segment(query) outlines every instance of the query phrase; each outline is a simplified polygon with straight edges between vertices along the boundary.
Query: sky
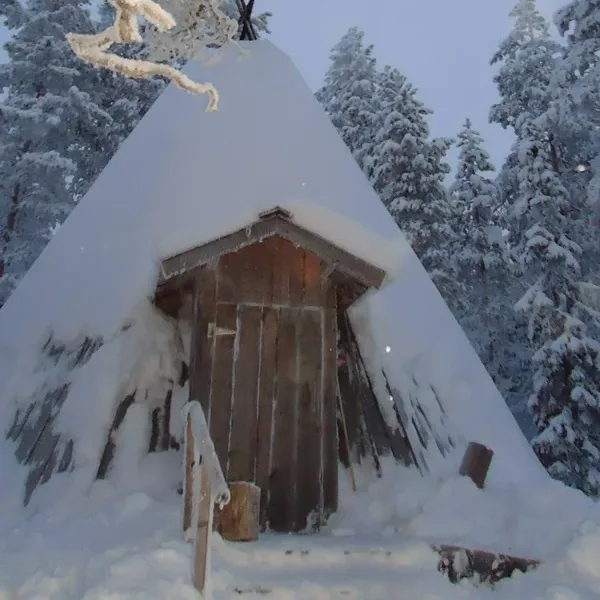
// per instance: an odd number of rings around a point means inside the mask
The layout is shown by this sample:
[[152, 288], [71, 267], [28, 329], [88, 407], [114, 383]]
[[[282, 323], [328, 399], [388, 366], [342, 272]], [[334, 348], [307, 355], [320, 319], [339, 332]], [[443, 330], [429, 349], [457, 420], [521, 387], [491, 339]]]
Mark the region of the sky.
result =
[[[494, 71], [489, 62], [499, 43], [511, 31], [511, 20], [508, 15], [517, 0], [256, 0], [255, 11], [270, 10], [273, 14], [271, 22], [271, 40], [291, 56], [311, 87], [317, 90], [328, 67], [330, 49], [351, 26], [357, 25], [364, 30], [366, 43], [374, 45], [375, 55], [381, 66], [389, 64], [403, 72], [418, 89], [420, 99], [435, 112], [430, 118], [432, 135], [455, 137], [468, 116], [483, 135], [496, 166], [500, 167], [512, 144], [512, 136], [499, 126], [487, 123], [490, 106], [498, 99], [493, 79]], [[538, 0], [538, 7], [550, 21], [555, 10], [566, 4], [568, 0]], [[451, 163], [455, 162], [455, 150], [451, 156]]]
[[[500, 166], [510, 147], [512, 136], [497, 125], [488, 124], [489, 107], [498, 99], [492, 78], [495, 70], [488, 63], [499, 43], [510, 32], [511, 24], [508, 14], [517, 0], [256, 0], [255, 11], [272, 11], [271, 40], [291, 57], [313, 90], [318, 88], [328, 67], [330, 49], [351, 26], [357, 25], [364, 29], [367, 43], [374, 45], [376, 56], [381, 66], [389, 64], [401, 70], [419, 90], [420, 99], [435, 112], [429, 119], [433, 136], [455, 137], [468, 116], [482, 134], [495, 163]], [[567, 0], [538, 0], [538, 5], [548, 18]], [[0, 44], [6, 40], [6, 31], [0, 28]], [[454, 152], [449, 159], [454, 163]]]

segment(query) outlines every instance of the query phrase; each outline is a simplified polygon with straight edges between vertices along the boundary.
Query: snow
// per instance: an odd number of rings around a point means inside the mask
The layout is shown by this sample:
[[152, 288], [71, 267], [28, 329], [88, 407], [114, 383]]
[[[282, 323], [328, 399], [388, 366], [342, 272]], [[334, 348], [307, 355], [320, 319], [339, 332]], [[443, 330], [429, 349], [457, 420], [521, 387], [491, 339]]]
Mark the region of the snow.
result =
[[[402, 275], [396, 283], [384, 288], [353, 307], [350, 314], [362, 347], [369, 350], [368, 360], [371, 373], [379, 385], [377, 391], [381, 399], [390, 395], [383, 391], [379, 375], [383, 367], [392, 383], [406, 400], [411, 394], [417, 395], [428, 420], [440, 435], [444, 430], [451, 435], [459, 453], [471, 441], [482, 443], [494, 450], [495, 454], [489, 478], [507, 482], [520, 481], [530, 485], [547, 477], [515, 420], [459, 325], [455, 320], [415, 255], [407, 253]], [[434, 444], [428, 450], [426, 460], [432, 471], [444, 467]], [[420, 445], [414, 434], [409, 430], [413, 447], [417, 449]], [[446, 412], [441, 410], [432, 390], [433, 386]], [[409, 407], [406, 401], [403, 408], [406, 412]]]
[[[350, 492], [346, 474], [341, 470], [340, 510], [321, 533], [314, 535], [261, 534], [258, 543], [230, 544], [213, 535], [211, 581], [214, 600], [239, 598], [239, 591], [248, 591], [248, 597], [264, 596], [292, 600], [423, 598], [456, 600], [534, 598], [553, 600], [590, 600], [600, 593], [597, 559], [600, 554], [600, 507], [581, 494], [549, 479], [535, 491], [519, 485], [488, 485], [484, 491], [477, 490], [468, 479], [455, 477], [452, 468], [439, 477], [423, 479], [415, 472], [384, 463], [387, 478], [377, 479], [365, 471], [357, 471], [358, 492]], [[185, 543], [181, 530], [182, 497], [176, 493], [181, 455], [173, 451], [148, 455], [116, 465], [106, 481], [97, 481], [89, 494], [75, 495], [56, 503], [58, 486], [52, 481], [44, 491], [46, 510], [15, 521], [0, 512], [0, 599], [5, 600], [103, 600], [172, 599], [195, 600], [199, 597], [191, 585], [193, 544]], [[437, 571], [437, 555], [429, 548], [433, 543], [460, 544], [470, 548], [489, 549], [542, 560], [541, 566], [526, 574], [518, 574], [497, 584], [494, 589], [466, 580], [454, 586]], [[128, 427], [138, 431], [147, 418], [141, 412], [132, 416]], [[135, 455], [135, 434], [126, 444]]]

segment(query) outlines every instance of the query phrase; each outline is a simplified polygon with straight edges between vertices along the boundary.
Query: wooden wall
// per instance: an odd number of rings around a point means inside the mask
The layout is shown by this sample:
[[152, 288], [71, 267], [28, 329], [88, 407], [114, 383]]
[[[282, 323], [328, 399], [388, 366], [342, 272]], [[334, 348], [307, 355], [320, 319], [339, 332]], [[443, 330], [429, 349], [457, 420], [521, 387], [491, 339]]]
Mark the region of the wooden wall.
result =
[[207, 415], [214, 442], [226, 479], [256, 482], [262, 491], [261, 524], [277, 531], [301, 531], [311, 524], [311, 512], [317, 523], [337, 508], [337, 468], [338, 456], [336, 414], [336, 290], [323, 275], [323, 266], [318, 258], [279, 237], [270, 238], [225, 256], [202, 270], [198, 278], [194, 320], [197, 324], [190, 369], [190, 397], [201, 402]]

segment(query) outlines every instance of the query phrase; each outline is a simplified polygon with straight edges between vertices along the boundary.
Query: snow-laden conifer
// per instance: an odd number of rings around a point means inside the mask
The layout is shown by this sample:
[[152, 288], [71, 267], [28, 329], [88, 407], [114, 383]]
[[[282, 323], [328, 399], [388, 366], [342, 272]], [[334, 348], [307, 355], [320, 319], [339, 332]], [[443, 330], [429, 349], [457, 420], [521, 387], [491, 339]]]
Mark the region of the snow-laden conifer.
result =
[[367, 174], [372, 167], [373, 145], [373, 132], [376, 115], [375, 95], [376, 91], [376, 62], [373, 56], [373, 46], [366, 46], [364, 42], [364, 32], [357, 27], [352, 27], [333, 48], [330, 55], [331, 64], [326, 74], [323, 86], [318, 90], [316, 96], [323, 106], [340, 135], [353, 154], [358, 164]]

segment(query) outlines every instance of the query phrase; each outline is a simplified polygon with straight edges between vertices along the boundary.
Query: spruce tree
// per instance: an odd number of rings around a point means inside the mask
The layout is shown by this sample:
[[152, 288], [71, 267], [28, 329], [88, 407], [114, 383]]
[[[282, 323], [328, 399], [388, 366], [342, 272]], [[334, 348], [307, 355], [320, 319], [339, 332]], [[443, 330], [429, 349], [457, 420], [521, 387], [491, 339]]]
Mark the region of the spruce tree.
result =
[[473, 127], [469, 118], [458, 135], [459, 157], [455, 179], [450, 188], [455, 209], [457, 244], [455, 256], [458, 262], [460, 280], [465, 288], [462, 310], [457, 310], [456, 316], [499, 389], [506, 396], [521, 392], [527, 377], [527, 356], [523, 351], [523, 346], [527, 344], [523, 329], [519, 324], [512, 309], [515, 299], [511, 291], [514, 286], [514, 273], [508, 257], [507, 246], [500, 224], [501, 213], [501, 199], [496, 185], [489, 177], [495, 170], [481, 136]]
[[[554, 19], [560, 34], [565, 38], [566, 48], [555, 70], [553, 81], [554, 100], [550, 117], [561, 124], [566, 150], [565, 170], [570, 171], [571, 187], [578, 187], [578, 195], [586, 197], [587, 202], [588, 216], [587, 231], [591, 239], [589, 246], [585, 248], [587, 257], [594, 251], [593, 261], [597, 264], [600, 257], [597, 253], [600, 239], [600, 154], [600, 65], [599, 57], [600, 49], [600, 4], [594, 0], [573, 0], [557, 12]], [[583, 173], [577, 170], [580, 166], [584, 168]]]
[[580, 319], [584, 312], [579, 291], [581, 247], [565, 233], [569, 218], [570, 200], [566, 189], [553, 169], [547, 135], [531, 123], [523, 132], [526, 136], [520, 146], [519, 198], [514, 207], [514, 217], [526, 228], [519, 258], [530, 276], [531, 285], [517, 305], [517, 309], [528, 317], [529, 335], [537, 350], [533, 357], [533, 377], [534, 391], [528, 403], [539, 435], [531, 442], [540, 459], [552, 476], [591, 495], [597, 495], [600, 490], [598, 459], [600, 455], [600, 437], [596, 432], [600, 423], [600, 344], [588, 336], [585, 323]]
[[521, 128], [544, 113], [548, 109], [551, 97], [550, 83], [556, 63], [556, 54], [560, 51], [560, 47], [550, 36], [549, 25], [537, 9], [535, 0], [520, 0], [509, 14], [514, 20], [513, 30], [501, 44], [491, 61], [492, 65], [498, 65], [499, 69], [494, 78], [501, 100], [493, 106], [490, 112], [490, 121], [498, 123], [505, 129], [512, 128], [519, 138]]
[[371, 133], [374, 142], [373, 155], [373, 184], [381, 199], [405, 234], [423, 264], [447, 300], [455, 299], [456, 271], [452, 251], [452, 246], [455, 236], [452, 226], [452, 207], [443, 182], [450, 169], [444, 159], [453, 141], [445, 138], [431, 139], [427, 118], [431, 112], [417, 97], [417, 91], [398, 70], [388, 67], [378, 76], [377, 119], [378, 130]]
[[352, 27], [333, 48], [330, 55], [331, 64], [326, 74], [323, 86], [317, 91], [316, 96], [328, 115], [357, 162], [368, 176], [372, 170], [373, 142], [372, 134], [377, 113], [375, 104], [376, 90], [376, 62], [373, 56], [373, 46], [364, 46], [364, 32], [357, 27]]
[[495, 222], [495, 213], [498, 201], [496, 185], [484, 174], [495, 172], [489, 153], [483, 147], [483, 139], [473, 127], [471, 121], [467, 119], [463, 128], [458, 135], [459, 158], [455, 180], [450, 189], [459, 208], [462, 226], [460, 232], [463, 241], [459, 259], [463, 267], [469, 272], [483, 279], [495, 278], [498, 270], [502, 271], [506, 265], [502, 232]]
[[[0, 15], [14, 36], [6, 46], [10, 62], [0, 66], [0, 86], [6, 88], [7, 95], [0, 107], [0, 291], [0, 306], [77, 202], [87, 191], [123, 141], [131, 132], [164, 88], [165, 82], [159, 79], [141, 80], [116, 76], [111, 71], [89, 67], [75, 56], [65, 39], [67, 32], [89, 33], [104, 29], [113, 19], [113, 7], [105, 3], [100, 6], [100, 21], [95, 23], [90, 17], [88, 0], [25, 0], [21, 3], [13, 0], [0, 0]], [[143, 46], [128, 45], [117, 49], [117, 53], [129, 57], [141, 57]], [[269, 13], [256, 17], [254, 23], [259, 31], [266, 31]], [[226, 11], [237, 17], [235, 0], [227, 0]]]
[[[97, 133], [109, 127], [112, 121], [111, 115], [93, 100], [98, 78], [90, 70], [83, 67], [72, 53], [64, 37], [69, 31], [94, 32], [94, 26], [82, 0], [27, 0], [16, 11], [14, 2], [4, 0], [0, 5], [0, 14], [15, 31], [13, 38], [5, 45], [10, 61], [0, 66], [0, 86], [5, 88], [6, 96], [0, 107], [0, 143], [2, 147], [0, 202], [0, 217], [3, 229], [3, 245], [0, 260], [0, 305], [4, 300], [15, 282], [24, 273], [46, 244], [54, 226], [64, 220], [73, 206], [73, 184], [81, 178], [78, 161], [90, 164], [95, 158], [93, 153], [114, 152], [117, 140], [109, 135], [104, 139]], [[83, 148], [74, 139], [74, 134], [86, 140], [96, 139], [97, 148]]]

